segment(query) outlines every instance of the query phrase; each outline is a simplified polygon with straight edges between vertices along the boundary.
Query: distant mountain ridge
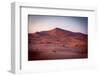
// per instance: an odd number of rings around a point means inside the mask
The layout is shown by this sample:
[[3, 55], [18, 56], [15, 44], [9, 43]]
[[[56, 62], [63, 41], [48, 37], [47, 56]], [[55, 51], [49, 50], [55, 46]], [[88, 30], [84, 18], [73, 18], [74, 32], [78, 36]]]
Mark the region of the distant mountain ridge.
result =
[[68, 31], [63, 29], [57, 28], [55, 28], [51, 30], [38, 32], [34, 33], [30, 33], [28, 34], [29, 44], [31, 43], [34, 44], [48, 44], [46, 43], [55, 44], [63, 44], [68, 47], [74, 48], [78, 47], [76, 48], [83, 48], [87, 46], [87, 42], [89, 42], [87, 40], [88, 36], [86, 34], [73, 32], [72, 31]]
[[73, 35], [72, 36], [78, 35], [82, 36], [82, 35], [86, 36], [88, 35], [78, 32], [74, 32], [62, 29], [58, 28], [54, 28], [54, 29], [48, 31], [44, 31], [32, 33], [28, 33], [30, 34], [37, 35], [71, 35], [69, 36]]
[[[60, 32], [67, 33], [73, 33], [87, 35], [79, 32], [74, 32], [66, 30], [59, 28], [55, 28], [47, 31], [35, 32], [37, 34], [42, 33], [40, 34], [44, 33], [48, 33], [46, 32], [51, 33], [49, 32], [56, 33]], [[28, 34], [32, 34], [34, 33], [30, 33]]]

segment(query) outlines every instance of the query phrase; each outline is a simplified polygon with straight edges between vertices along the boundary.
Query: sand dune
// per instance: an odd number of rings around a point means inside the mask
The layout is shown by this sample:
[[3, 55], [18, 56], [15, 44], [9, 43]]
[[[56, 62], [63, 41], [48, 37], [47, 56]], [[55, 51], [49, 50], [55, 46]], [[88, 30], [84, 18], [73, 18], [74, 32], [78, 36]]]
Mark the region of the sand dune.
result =
[[75, 58], [73, 59], [78, 58], [87, 58], [88, 56], [87, 41], [87, 37], [89, 37], [85, 34], [73, 32], [65, 30], [58, 28], [56, 28], [48, 31], [44, 31], [33, 33], [29, 33], [28, 36], [28, 58], [29, 62], [31, 60], [44, 60], [59, 59], [70, 59]]

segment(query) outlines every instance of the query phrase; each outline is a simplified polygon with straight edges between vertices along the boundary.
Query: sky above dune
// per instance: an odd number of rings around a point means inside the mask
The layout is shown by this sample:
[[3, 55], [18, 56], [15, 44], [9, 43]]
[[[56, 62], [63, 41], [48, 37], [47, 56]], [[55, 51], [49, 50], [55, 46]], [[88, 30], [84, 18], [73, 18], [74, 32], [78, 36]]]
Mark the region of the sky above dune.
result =
[[88, 33], [88, 17], [82, 17], [68, 16], [57, 16], [43, 15], [28, 15], [28, 33], [40, 32], [41, 31], [46, 31], [56, 28], [62, 28], [60, 29], [68, 30], [74, 32], [78, 32], [86, 34]]

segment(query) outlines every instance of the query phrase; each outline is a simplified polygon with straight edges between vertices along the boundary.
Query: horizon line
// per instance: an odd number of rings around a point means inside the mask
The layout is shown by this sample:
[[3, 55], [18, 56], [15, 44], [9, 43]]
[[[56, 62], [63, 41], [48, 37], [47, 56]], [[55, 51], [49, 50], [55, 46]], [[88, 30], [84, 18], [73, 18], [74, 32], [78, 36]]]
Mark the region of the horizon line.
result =
[[31, 32], [32, 33], [28, 32], [28, 34], [31, 34], [39, 32], [39, 33], [42, 32], [47, 32], [53, 30], [57, 28], [62, 30], [71, 32], [75, 33], [79, 33], [83, 34], [88, 35], [88, 33], [76, 32], [70, 31], [72, 30], [68, 30], [61, 28], [55, 27], [55, 28], [48, 30], [41, 31]]

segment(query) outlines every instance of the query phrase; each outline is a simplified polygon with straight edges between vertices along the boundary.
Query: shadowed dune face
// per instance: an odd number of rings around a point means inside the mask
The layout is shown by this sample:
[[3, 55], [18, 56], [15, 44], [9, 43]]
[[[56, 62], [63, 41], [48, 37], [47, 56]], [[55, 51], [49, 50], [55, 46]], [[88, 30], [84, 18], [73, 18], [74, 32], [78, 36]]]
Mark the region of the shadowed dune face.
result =
[[78, 33], [73, 32], [65, 30], [58, 28], [56, 28], [48, 31], [44, 31], [33, 33], [29, 33], [28, 36], [28, 59], [29, 61], [36, 60], [45, 60], [60, 59], [70, 59], [83, 58], [87, 58], [88, 56], [88, 36], [86, 34]]

